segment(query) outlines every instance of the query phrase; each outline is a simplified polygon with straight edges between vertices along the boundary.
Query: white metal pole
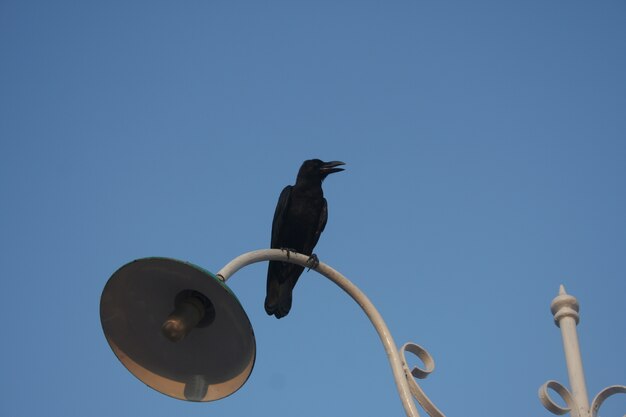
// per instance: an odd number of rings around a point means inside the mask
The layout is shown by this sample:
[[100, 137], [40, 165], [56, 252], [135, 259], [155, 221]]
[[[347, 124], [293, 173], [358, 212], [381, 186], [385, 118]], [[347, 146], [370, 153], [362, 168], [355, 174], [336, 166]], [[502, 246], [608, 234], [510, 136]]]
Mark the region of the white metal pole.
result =
[[[558, 296], [551, 302], [551, 310], [554, 316], [555, 323], [561, 330], [571, 391], [557, 381], [551, 380], [543, 384], [539, 390], [539, 397], [544, 407], [554, 414], [559, 415], [570, 413], [572, 417], [597, 417], [601, 406], [607, 398], [619, 393], [626, 394], [626, 386], [620, 385], [613, 385], [606, 388], [596, 395], [590, 406], [585, 381], [576, 327], [579, 321], [579, 305], [576, 298], [566, 293], [562, 284]], [[548, 389], [551, 389], [560, 395], [562, 400], [566, 402], [566, 407], [559, 405], [550, 398]]]
[[[389, 330], [380, 314], [365, 294], [358, 289], [355, 285], [340, 273], [324, 263], [320, 262], [314, 270], [332, 281], [352, 297], [363, 310], [375, 328], [382, 342], [392, 369], [394, 378], [403, 406], [408, 417], [420, 417], [413, 400], [409, 385], [398, 350]], [[221, 269], [216, 275], [225, 282], [240, 269], [252, 263], [271, 260], [288, 262], [308, 267], [309, 257], [295, 252], [288, 252], [278, 249], [266, 249], [246, 253], [234, 259]]]
[[580, 416], [589, 416], [589, 403], [578, 338], [576, 327], [579, 321], [579, 305], [576, 298], [566, 293], [563, 285], [560, 285], [559, 294], [551, 303], [551, 310], [554, 316], [555, 323], [561, 330], [570, 384], [572, 391], [572, 396], [578, 409]]

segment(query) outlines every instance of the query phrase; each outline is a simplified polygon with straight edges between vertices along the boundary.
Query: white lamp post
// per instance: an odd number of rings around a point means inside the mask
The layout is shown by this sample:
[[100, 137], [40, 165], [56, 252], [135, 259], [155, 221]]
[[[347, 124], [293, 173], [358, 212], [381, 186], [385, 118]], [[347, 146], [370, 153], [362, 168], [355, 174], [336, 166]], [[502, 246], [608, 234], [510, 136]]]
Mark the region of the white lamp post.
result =
[[[110, 346], [122, 364], [141, 381], [160, 392], [178, 399], [193, 401], [211, 401], [230, 395], [243, 385], [252, 371], [256, 350], [253, 331], [248, 318], [235, 296], [225, 283], [238, 270], [253, 263], [273, 260], [293, 263], [309, 267], [309, 257], [298, 253], [274, 249], [265, 249], [246, 253], [232, 260], [215, 275], [191, 264], [166, 258], [148, 258], [135, 261], [121, 267], [108, 281], [103, 291], [100, 308], [102, 326]], [[381, 315], [365, 294], [344, 276], [320, 261], [313, 269], [334, 282], [357, 302], [374, 326], [386, 351], [400, 398], [407, 416], [419, 417], [413, 396], [431, 417], [445, 417], [432, 403], [412, 377], [424, 378], [434, 370], [434, 361], [427, 351], [414, 343], [406, 343], [399, 351]], [[405, 357], [406, 350], [420, 358], [426, 368], [415, 367], [409, 371]]]

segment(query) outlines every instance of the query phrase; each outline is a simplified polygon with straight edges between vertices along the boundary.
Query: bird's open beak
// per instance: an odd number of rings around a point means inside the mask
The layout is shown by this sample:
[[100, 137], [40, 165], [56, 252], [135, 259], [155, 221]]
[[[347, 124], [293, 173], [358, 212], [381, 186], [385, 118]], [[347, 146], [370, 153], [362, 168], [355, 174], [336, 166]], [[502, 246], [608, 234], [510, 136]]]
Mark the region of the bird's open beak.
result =
[[344, 162], [340, 161], [332, 161], [330, 162], [325, 162], [320, 169], [320, 172], [325, 176], [329, 174], [339, 172], [344, 170], [344, 168], [338, 168], [338, 166], [345, 165], [346, 165]]

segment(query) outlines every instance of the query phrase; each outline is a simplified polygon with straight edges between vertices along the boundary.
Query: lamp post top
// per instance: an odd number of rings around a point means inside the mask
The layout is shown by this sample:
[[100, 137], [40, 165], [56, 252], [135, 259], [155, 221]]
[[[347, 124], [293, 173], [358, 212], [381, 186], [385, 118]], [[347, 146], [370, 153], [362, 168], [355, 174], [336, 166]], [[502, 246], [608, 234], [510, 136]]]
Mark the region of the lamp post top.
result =
[[572, 317], [578, 325], [579, 321], [579, 305], [578, 300], [574, 296], [567, 294], [563, 285], [560, 285], [559, 294], [551, 301], [551, 311], [554, 317], [555, 324], [560, 327], [560, 320], [566, 317]]

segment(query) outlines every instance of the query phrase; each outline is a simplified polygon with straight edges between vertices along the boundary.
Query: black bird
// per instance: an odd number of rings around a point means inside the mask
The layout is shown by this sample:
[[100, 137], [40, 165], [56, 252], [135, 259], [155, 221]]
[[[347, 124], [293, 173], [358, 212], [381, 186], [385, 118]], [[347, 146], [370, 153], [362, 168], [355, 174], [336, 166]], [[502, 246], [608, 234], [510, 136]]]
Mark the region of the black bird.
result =
[[[281, 192], [275, 212], [272, 225], [271, 248], [284, 249], [310, 255], [313, 263], [318, 259], [312, 253], [327, 222], [327, 202], [323, 195], [322, 182], [329, 174], [345, 170], [338, 167], [346, 164], [340, 161], [324, 162], [318, 159], [304, 161], [299, 170], [295, 185], [288, 185]], [[268, 266], [267, 283], [267, 295], [265, 301], [265, 309], [268, 315], [273, 315], [277, 318], [282, 318], [289, 313], [292, 303], [292, 291], [304, 268], [298, 265], [277, 261], [270, 261]]]

